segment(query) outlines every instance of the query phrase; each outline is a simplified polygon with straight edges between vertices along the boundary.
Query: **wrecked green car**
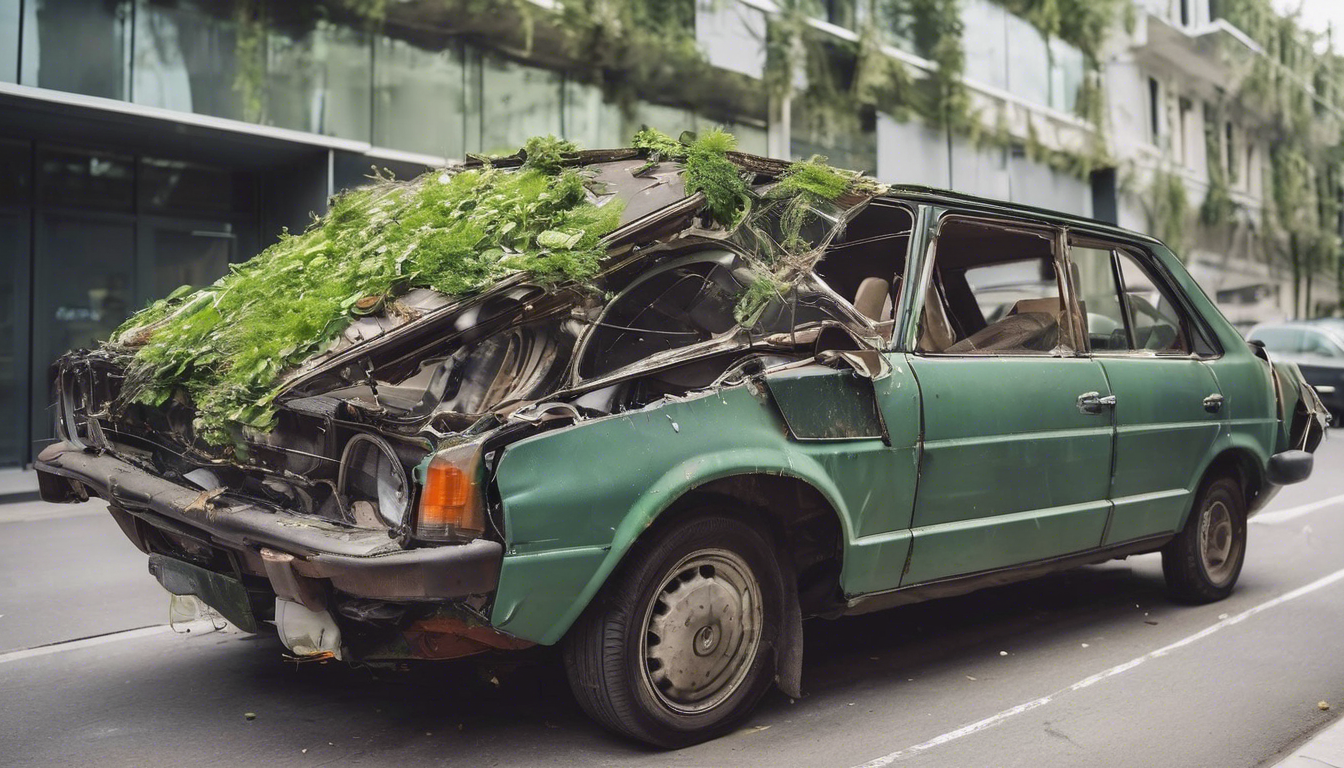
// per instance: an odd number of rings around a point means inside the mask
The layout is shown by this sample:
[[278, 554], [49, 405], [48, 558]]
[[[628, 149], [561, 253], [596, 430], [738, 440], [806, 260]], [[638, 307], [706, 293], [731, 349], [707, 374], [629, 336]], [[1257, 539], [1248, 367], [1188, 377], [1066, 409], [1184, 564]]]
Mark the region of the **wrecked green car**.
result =
[[103, 348], [69, 354], [52, 369], [60, 439], [37, 460], [43, 498], [57, 503], [101, 498], [170, 593], [196, 596], [246, 632], [273, 627], [295, 656], [390, 664], [559, 644], [577, 702], [605, 727], [652, 744], [673, 748], [727, 733], [772, 686], [799, 697], [803, 619], [866, 612], [1158, 550], [1174, 598], [1195, 603], [1223, 599], [1237, 582], [1247, 547], [1247, 519], [1283, 485], [1307, 478], [1327, 413], [1297, 369], [1244, 342], [1160, 241], [1091, 221], [936, 190], [883, 185], [812, 162], [793, 164], [735, 153], [722, 137], [681, 142], [648, 133], [631, 149], [581, 153], [554, 144], [401, 182], [385, 181], [334, 204], [330, 216], [200, 292], [176, 294], [137, 315]]

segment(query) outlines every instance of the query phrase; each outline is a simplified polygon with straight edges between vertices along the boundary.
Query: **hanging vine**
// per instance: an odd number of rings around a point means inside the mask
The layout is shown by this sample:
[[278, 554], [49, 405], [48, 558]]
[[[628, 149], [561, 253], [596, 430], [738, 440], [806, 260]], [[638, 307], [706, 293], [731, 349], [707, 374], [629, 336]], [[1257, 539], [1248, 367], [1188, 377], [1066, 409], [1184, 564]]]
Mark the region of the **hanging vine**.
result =
[[[1306, 316], [1316, 313], [1311, 297], [1315, 275], [1330, 272], [1343, 291], [1340, 248], [1341, 154], [1340, 132], [1344, 127], [1344, 105], [1339, 84], [1344, 81], [1344, 60], [1322, 41], [1322, 36], [1304, 29], [1297, 14], [1279, 15], [1268, 0], [1220, 0], [1219, 13], [1263, 47], [1263, 53], [1242, 64], [1244, 76], [1232, 100], [1271, 117], [1267, 137], [1271, 148], [1265, 178], [1267, 192], [1263, 215], [1271, 257], [1288, 266], [1293, 276], [1293, 315]], [[1221, 160], [1220, 118], [1211, 129], [1209, 196], [1204, 206], [1213, 221], [1228, 213], [1221, 200], [1228, 182]], [[1219, 156], [1214, 163], [1214, 146]]]

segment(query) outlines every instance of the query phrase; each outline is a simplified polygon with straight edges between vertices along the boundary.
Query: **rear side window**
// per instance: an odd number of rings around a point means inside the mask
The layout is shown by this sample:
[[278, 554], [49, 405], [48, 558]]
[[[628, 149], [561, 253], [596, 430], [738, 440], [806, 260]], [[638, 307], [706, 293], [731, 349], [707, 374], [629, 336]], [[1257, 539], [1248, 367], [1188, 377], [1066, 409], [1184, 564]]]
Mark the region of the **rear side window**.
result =
[[1196, 344], [1198, 329], [1190, 322], [1167, 287], [1153, 277], [1153, 273], [1128, 249], [1087, 239], [1071, 238], [1070, 247], [1071, 270], [1090, 350], [1104, 352], [1140, 351], [1155, 354], [1189, 354], [1193, 347], [1203, 353], [1209, 352], [1207, 341]]
[[1250, 340], [1263, 342], [1265, 348], [1271, 352], [1290, 353], [1299, 353], [1302, 349], [1304, 333], [1301, 328], [1281, 327], [1269, 327], [1255, 330], [1250, 335]]
[[1190, 353], [1189, 330], [1172, 297], [1157, 285], [1145, 267], [1139, 264], [1127, 251], [1116, 250], [1124, 300], [1131, 325], [1131, 334], [1134, 348], [1159, 353]]

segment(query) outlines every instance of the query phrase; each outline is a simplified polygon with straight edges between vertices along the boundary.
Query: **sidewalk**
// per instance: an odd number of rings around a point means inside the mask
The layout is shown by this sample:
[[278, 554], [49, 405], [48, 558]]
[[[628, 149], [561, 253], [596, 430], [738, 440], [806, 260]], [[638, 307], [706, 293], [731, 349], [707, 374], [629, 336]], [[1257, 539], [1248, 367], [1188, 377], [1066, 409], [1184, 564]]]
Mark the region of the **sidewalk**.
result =
[[1283, 761], [1276, 764], [1276, 768], [1321, 768], [1326, 765], [1335, 768], [1344, 768], [1344, 719], [1337, 721], [1313, 737]]
[[30, 469], [14, 468], [2, 468], [0, 472], [0, 504], [6, 504], [35, 501], [40, 499], [36, 472]]

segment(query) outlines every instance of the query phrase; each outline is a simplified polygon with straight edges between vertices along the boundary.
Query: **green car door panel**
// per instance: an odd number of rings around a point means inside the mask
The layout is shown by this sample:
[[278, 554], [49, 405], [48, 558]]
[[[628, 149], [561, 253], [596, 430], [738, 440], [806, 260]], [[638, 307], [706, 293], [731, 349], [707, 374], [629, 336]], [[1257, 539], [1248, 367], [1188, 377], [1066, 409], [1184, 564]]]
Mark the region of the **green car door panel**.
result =
[[924, 443], [913, 521], [911, 558], [902, 586], [1045, 559], [1097, 547], [1101, 542], [1109, 511], [1112, 429], [1109, 411], [1083, 412], [1078, 401], [1083, 394], [1104, 397], [1110, 393], [1102, 368], [1091, 359], [1034, 356], [954, 357], [912, 355], [909, 360], [923, 395]]
[[[842, 587], [849, 594], [897, 587], [908, 550], [911, 508], [917, 474], [918, 392], [908, 368], [898, 360], [890, 376], [846, 389], [846, 397], [876, 398], [890, 431], [890, 447], [880, 437], [799, 440], [792, 437], [778, 409], [833, 408], [819, 397], [843, 391], [826, 377], [856, 377], [850, 370], [807, 369], [811, 386], [766, 387], [756, 381], [727, 387], [547, 432], [510, 445], [499, 460], [495, 478], [505, 519], [505, 552], [491, 618], [492, 625], [518, 637], [550, 645], [560, 639], [643, 531], [685, 493], [714, 480], [739, 475], [783, 475], [812, 485], [836, 511], [844, 540]], [[861, 408], [840, 407], [840, 414], [862, 412]]]
[[1204, 399], [1222, 395], [1219, 384], [1206, 363], [1190, 358], [1134, 356], [1097, 357], [1116, 396], [1114, 473], [1110, 494], [1115, 510], [1103, 544], [1108, 545], [1178, 530], [1197, 488], [1202, 467], [1207, 463], [1224, 427], [1227, 408], [1206, 408]]

